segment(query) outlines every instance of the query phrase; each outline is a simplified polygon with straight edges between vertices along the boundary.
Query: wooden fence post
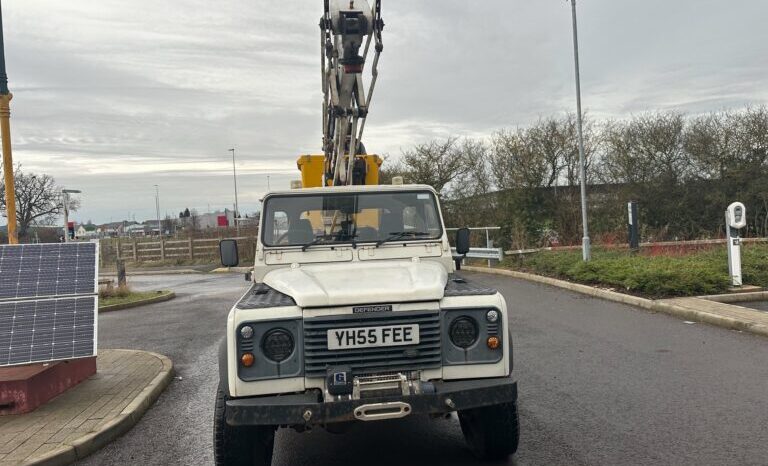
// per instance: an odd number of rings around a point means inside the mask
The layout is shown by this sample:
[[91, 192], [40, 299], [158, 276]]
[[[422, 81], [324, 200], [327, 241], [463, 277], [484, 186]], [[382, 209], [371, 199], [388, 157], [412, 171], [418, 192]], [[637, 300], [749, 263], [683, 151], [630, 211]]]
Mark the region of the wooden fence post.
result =
[[122, 287], [126, 286], [126, 275], [125, 264], [122, 259], [118, 259], [116, 265], [117, 275], [118, 287]]
[[132, 243], [133, 249], [133, 256], [134, 262], [138, 262], [138, 258], [137, 241], [136, 239], [133, 239], [133, 245]]
[[160, 241], [160, 257], [161, 261], [164, 261], [165, 259], [165, 249], [164, 240], [161, 236]]
[[194, 245], [193, 238], [190, 237], [189, 240], [189, 259], [192, 260], [194, 259]]

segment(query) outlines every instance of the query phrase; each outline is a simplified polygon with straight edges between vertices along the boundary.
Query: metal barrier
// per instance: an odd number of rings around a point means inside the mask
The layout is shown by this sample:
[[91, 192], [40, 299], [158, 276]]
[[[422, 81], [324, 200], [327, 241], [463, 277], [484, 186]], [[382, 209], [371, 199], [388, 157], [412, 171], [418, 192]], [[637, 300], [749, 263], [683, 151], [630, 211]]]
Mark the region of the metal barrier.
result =
[[[486, 259], [488, 260], [488, 266], [491, 266], [493, 260], [503, 261], [504, 251], [500, 248], [494, 248], [493, 242], [490, 237], [490, 231], [497, 231], [501, 230], [501, 227], [473, 227], [468, 229], [471, 231], [485, 231], [486, 241], [486, 248], [470, 248], [470, 252], [466, 256], [467, 258]], [[455, 231], [460, 228], [446, 228], [446, 231]], [[455, 247], [451, 249], [455, 254]]]
[[[504, 253], [502, 248], [470, 248], [470, 249], [466, 256], [467, 258], [480, 259], [484, 259], [502, 261]], [[456, 255], [456, 248], [451, 248], [453, 254]]]

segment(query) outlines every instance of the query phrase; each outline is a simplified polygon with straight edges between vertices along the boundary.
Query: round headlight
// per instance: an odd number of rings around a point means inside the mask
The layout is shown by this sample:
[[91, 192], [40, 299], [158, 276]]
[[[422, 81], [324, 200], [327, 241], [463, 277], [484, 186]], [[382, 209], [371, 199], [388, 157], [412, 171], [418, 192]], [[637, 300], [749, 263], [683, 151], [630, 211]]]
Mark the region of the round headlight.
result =
[[282, 329], [274, 329], [267, 333], [262, 340], [262, 349], [266, 357], [271, 360], [278, 363], [288, 359], [294, 350], [294, 342], [292, 334], [286, 330]]
[[494, 310], [489, 310], [486, 315], [488, 322], [493, 323], [497, 322], [499, 317], [499, 315], [498, 311]]
[[478, 326], [474, 319], [467, 317], [459, 317], [452, 322], [449, 331], [450, 338], [453, 344], [461, 348], [467, 348], [473, 345], [476, 341], [478, 337]]
[[250, 339], [253, 337], [254, 331], [252, 327], [247, 325], [240, 328], [240, 334], [243, 339]]

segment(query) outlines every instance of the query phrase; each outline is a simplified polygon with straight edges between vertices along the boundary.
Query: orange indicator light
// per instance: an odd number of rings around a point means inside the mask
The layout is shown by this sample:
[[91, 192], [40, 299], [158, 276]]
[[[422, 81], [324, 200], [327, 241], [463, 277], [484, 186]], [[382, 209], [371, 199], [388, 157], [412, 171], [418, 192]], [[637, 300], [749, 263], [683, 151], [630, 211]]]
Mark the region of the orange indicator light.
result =
[[495, 336], [492, 336], [487, 339], [487, 347], [494, 350], [499, 348], [500, 346], [500, 342], [499, 338]]
[[241, 361], [242, 365], [246, 367], [250, 367], [254, 364], [255, 360], [255, 356], [251, 353], [244, 353], [241, 357]]

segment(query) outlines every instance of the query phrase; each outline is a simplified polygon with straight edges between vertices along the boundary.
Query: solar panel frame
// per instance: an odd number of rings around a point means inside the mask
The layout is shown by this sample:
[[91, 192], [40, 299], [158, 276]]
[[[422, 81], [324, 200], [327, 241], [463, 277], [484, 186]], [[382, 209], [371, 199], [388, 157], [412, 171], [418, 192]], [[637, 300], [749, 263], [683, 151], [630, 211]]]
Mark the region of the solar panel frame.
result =
[[98, 296], [99, 246], [98, 242], [0, 246], [0, 280], [4, 285], [0, 290], [0, 367], [83, 358], [97, 356], [98, 328]]

